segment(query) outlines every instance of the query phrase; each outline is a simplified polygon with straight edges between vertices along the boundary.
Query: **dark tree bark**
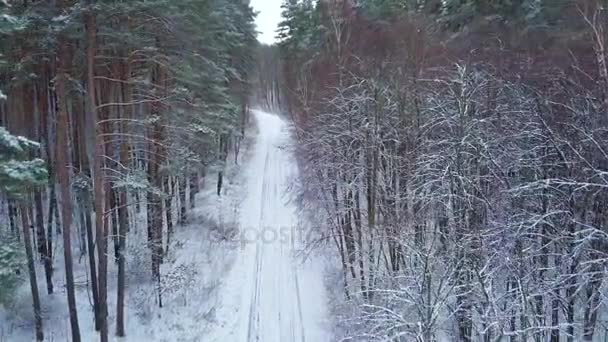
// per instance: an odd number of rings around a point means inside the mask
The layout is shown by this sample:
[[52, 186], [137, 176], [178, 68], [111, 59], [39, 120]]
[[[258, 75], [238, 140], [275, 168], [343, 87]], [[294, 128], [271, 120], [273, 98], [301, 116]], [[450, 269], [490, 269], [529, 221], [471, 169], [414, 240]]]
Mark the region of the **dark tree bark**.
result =
[[[119, 194], [118, 203], [119, 238], [118, 255], [117, 295], [116, 332], [116, 336], [123, 337], [126, 335], [125, 328], [125, 313], [124, 307], [126, 287], [126, 276], [125, 272], [126, 264], [125, 258], [127, 234], [129, 230], [128, 203], [127, 189], [122, 189]], [[131, 76], [130, 65], [131, 61], [123, 62], [122, 69], [121, 78], [124, 82], [121, 88], [121, 101], [128, 103], [132, 102], [131, 87], [127, 83]], [[121, 138], [120, 151], [120, 161], [122, 165], [129, 165], [129, 140], [124, 134]], [[132, 106], [126, 106], [123, 111], [123, 115], [120, 126], [121, 133], [128, 133], [128, 125], [127, 120], [132, 117]]]
[[49, 202], [48, 206], [47, 231], [46, 229], [47, 237], [47, 249], [49, 257], [53, 260], [53, 218], [56, 216], [55, 211], [57, 210], [56, 199], [55, 182], [54, 175], [52, 181], [49, 173], [49, 188], [51, 189], [48, 201]]
[[218, 173], [217, 184], [217, 196], [221, 196], [221, 192], [223, 184], [223, 171], [219, 171]]
[[179, 205], [180, 203], [179, 218], [178, 223], [183, 225], [186, 221], [187, 217], [187, 211], [186, 194], [187, 186], [186, 181], [187, 177], [183, 176], [185, 177], [181, 177], [178, 181], [179, 185]]
[[42, 259], [45, 271], [45, 275], [48, 295], [53, 293], [53, 287], [52, 276], [53, 272], [52, 265], [52, 259], [49, 253], [48, 248], [49, 246], [47, 241], [47, 237], [44, 226], [44, 217], [41, 190], [34, 191], [34, 198], [36, 215], [36, 219], [35, 221], [37, 229], [38, 251]]
[[114, 245], [114, 260], [117, 264], [119, 257], [119, 235], [117, 207], [117, 196], [115, 191], [110, 187], [107, 194], [108, 202], [108, 208], [109, 212], [106, 214], [110, 215], [112, 230], [112, 238]]
[[165, 217], [167, 224], [167, 237], [166, 241], [165, 254], [168, 253], [171, 240], [173, 233], [174, 228], [173, 223], [172, 206], [172, 202], [174, 195], [175, 182], [172, 184], [170, 176], [166, 176], [164, 180], [164, 185], [167, 195], [165, 199]]
[[[53, 294], [53, 283], [52, 278], [53, 272], [52, 257], [50, 248], [53, 244], [47, 241], [48, 236], [45, 230], [43, 203], [43, 198], [42, 194], [44, 186], [34, 191], [34, 202], [36, 214], [35, 220], [38, 245], [38, 251], [41, 257], [44, 267], [48, 294]], [[33, 87], [35, 92], [36, 104], [39, 116], [39, 125], [36, 130], [37, 140], [44, 148], [47, 160], [51, 159], [48, 140], [47, 123], [48, 111], [47, 90], [45, 85], [41, 90], [40, 87]], [[43, 65], [43, 69], [41, 77], [44, 82], [46, 80], [45, 71], [47, 65]], [[41, 151], [38, 156], [43, 157]], [[32, 101], [28, 98], [23, 101]], [[52, 239], [52, 234], [49, 235]]]
[[17, 216], [17, 210], [13, 202], [15, 202], [13, 200], [9, 199], [7, 201], [8, 211], [9, 223], [11, 228], [11, 232], [15, 235], [19, 241], [20, 239], [20, 235], [17, 228], [17, 222], [16, 224]]
[[61, 196], [61, 208], [63, 227], [63, 236], [66, 282], [69, 314], [71, 327], [72, 339], [73, 342], [80, 342], [80, 333], [75, 296], [71, 238], [72, 214], [72, 203], [70, 187], [69, 162], [68, 163], [69, 140], [66, 85], [67, 77], [66, 73], [70, 67], [70, 58], [67, 43], [64, 38], [60, 41], [59, 60], [59, 68], [57, 76], [57, 93], [59, 108], [57, 122], [57, 175], [60, 186]]
[[[157, 287], [158, 303], [159, 307], [163, 307], [162, 300], [162, 288], [160, 266], [163, 261], [163, 225], [162, 198], [157, 192], [148, 192], [149, 215], [148, 219], [151, 239], [152, 265], [152, 273]], [[162, 189], [163, 185], [163, 177], [160, 172], [160, 168], [164, 162], [165, 151], [164, 150], [164, 129], [163, 124], [160, 120], [156, 120], [153, 124], [149, 132], [150, 138], [148, 173], [148, 177], [150, 184], [154, 184], [158, 189]], [[166, 84], [165, 73], [161, 65], [157, 65], [153, 74], [153, 83], [163, 90]], [[151, 115], [159, 117], [163, 114], [162, 102], [153, 102]]]
[[118, 254], [117, 297], [116, 331], [116, 336], [123, 337], [126, 335], [125, 330], [125, 315], [124, 308], [126, 285], [126, 280], [125, 267], [126, 269], [125, 257], [126, 241], [128, 229], [127, 194], [124, 190], [120, 193], [118, 214], [119, 218], [119, 232], [118, 241], [119, 239]]
[[189, 198], [191, 210], [195, 207], [195, 199], [196, 195], [199, 191], [199, 177], [198, 172], [191, 172], [189, 180]]
[[94, 122], [95, 151], [93, 172], [96, 242], [98, 261], [98, 273], [97, 271], [99, 305], [98, 312], [98, 324], [101, 342], [108, 342], [108, 324], [107, 319], [108, 313], [107, 298], [107, 228], [104, 221], [105, 203], [105, 191], [103, 170], [103, 160], [105, 153], [103, 141], [103, 126], [98, 122], [102, 119], [98, 117], [96, 97], [95, 74], [95, 63], [97, 30], [96, 19], [91, 7], [94, 1], [87, 1], [89, 8], [86, 9], [84, 17], [87, 37], [87, 74], [88, 114], [92, 122]]
[[36, 341], [44, 341], [42, 316], [41, 313], [41, 306], [38, 288], [35, 265], [34, 262], [34, 254], [31, 241], [30, 230], [30, 225], [25, 206], [21, 206], [21, 214], [23, 233], [23, 237], [26, 253], [30, 284], [32, 296], [36, 331]]
[[[50, 98], [50, 90], [48, 86], [48, 63], [44, 63], [43, 67], [42, 76], [43, 84], [38, 91], [41, 123], [40, 139], [44, 146], [47, 160], [48, 183], [49, 195], [47, 200], [48, 204], [46, 234], [46, 256], [49, 265], [45, 265], [45, 272], [47, 273], [47, 290], [49, 290], [49, 273], [50, 273], [51, 287], [49, 294], [52, 292], [53, 256], [53, 219], [56, 215], [57, 205], [55, 182], [56, 182], [54, 161], [55, 157], [53, 154], [54, 148], [51, 147], [51, 136], [55, 136], [56, 133], [55, 120], [51, 120], [51, 115], [54, 111], [49, 110]], [[48, 266], [50, 272], [46, 271]], [[44, 222], [39, 223], [44, 226]], [[40, 208], [41, 212], [44, 209]], [[52, 123], [49, 125], [49, 121]]]
[[[100, 331], [98, 283], [97, 270], [97, 263], [95, 255], [95, 238], [92, 219], [93, 209], [93, 201], [91, 197], [91, 183], [89, 183], [86, 189], [82, 190], [80, 204], [82, 225], [84, 228], [86, 239], [88, 262], [90, 278], [91, 292], [93, 303], [93, 308], [95, 323], [95, 330]], [[85, 113], [81, 113], [75, 116], [75, 125], [79, 133], [76, 138], [80, 139], [78, 146], [78, 156], [81, 176], [90, 182], [91, 178], [91, 171], [89, 159], [87, 152], [86, 127], [86, 118]], [[89, 120], [94, 121], [91, 117]]]
[[[73, 101], [73, 112], [70, 118], [73, 139], [72, 158], [74, 170], [78, 170], [80, 173], [80, 177], [84, 177], [83, 168], [83, 163], [86, 163], [87, 155], [82, 153], [83, 149], [82, 144], [85, 144], [84, 136], [86, 134], [81, 123], [84, 112], [84, 105], [80, 98], [78, 98]], [[87, 252], [86, 220], [83, 202], [84, 192], [89, 191], [88, 187], [79, 187], [77, 190], [77, 196], [76, 215], [80, 220], [78, 227], [80, 242], [79, 240], [80, 254], [79, 259], [83, 257]]]

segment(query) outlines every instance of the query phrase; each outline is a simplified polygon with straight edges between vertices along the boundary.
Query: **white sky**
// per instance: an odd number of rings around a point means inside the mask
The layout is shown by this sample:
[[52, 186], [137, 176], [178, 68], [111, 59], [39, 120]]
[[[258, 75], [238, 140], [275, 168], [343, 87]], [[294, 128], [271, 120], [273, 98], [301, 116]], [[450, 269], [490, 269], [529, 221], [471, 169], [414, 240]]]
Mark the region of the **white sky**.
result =
[[256, 19], [257, 29], [260, 33], [258, 35], [258, 40], [266, 44], [271, 44], [275, 42], [276, 30], [278, 25], [281, 20], [281, 0], [252, 0], [251, 5], [255, 11], [259, 13]]

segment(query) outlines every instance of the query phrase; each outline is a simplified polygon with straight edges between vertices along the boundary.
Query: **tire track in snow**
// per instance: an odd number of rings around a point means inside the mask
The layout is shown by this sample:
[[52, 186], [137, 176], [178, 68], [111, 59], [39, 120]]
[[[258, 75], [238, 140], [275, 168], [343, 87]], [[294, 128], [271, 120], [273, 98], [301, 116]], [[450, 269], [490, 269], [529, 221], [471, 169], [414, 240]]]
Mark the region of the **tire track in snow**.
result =
[[[254, 283], [252, 298], [249, 310], [249, 321], [247, 339], [248, 342], [259, 341], [260, 314], [259, 310], [260, 287], [262, 279], [262, 271], [264, 246], [257, 238], [255, 242], [256, 256], [255, 260]], [[267, 175], [269, 170], [270, 160], [270, 155], [267, 147], [266, 149], [263, 176], [261, 195], [261, 201], [259, 217], [260, 216], [259, 227], [264, 228], [265, 209], [265, 205], [267, 201], [268, 187], [268, 180]]]

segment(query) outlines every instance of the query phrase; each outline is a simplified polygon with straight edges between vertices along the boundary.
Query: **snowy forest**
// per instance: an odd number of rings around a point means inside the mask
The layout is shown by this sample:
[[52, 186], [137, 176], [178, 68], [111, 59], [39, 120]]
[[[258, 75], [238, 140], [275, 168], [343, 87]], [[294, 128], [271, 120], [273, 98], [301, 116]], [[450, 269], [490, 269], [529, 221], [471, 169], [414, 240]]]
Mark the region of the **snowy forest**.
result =
[[[136, 264], [154, 286], [154, 305], [162, 307], [167, 284], [160, 267], [169, 251], [175, 225], [186, 223], [203, 175], [213, 173], [220, 183], [229, 152], [238, 153], [249, 104], [248, 73], [252, 70], [256, 39], [253, 11], [247, 1], [218, 0], [84, 1], [47, 1], [7, 0], [0, 2], [0, 186], [3, 207], [0, 234], [0, 309], [0, 341], [83, 341], [93, 341], [98, 331], [100, 341], [108, 341], [109, 336], [125, 336], [128, 330], [125, 309], [129, 288], [124, 285], [136, 269], [126, 265], [126, 246], [141, 245], [146, 261]], [[32, 326], [30, 335], [14, 335], [9, 321], [21, 314], [11, 306], [24, 282], [28, 284]], [[69, 313], [69, 322], [52, 322], [51, 300], [62, 313]], [[44, 334], [57, 326], [69, 334], [59, 337]], [[81, 288], [85, 289], [87, 305], [80, 305], [77, 294]]]
[[296, 125], [297, 154], [302, 170], [302, 199], [336, 255], [332, 304], [339, 341], [605, 341], [608, 337], [606, 289], [608, 209], [608, 3], [603, 0], [293, 0], [284, 2], [279, 46], [285, 103]]
[[608, 342], [608, 0], [280, 0], [281, 16], [274, 45], [260, 44], [255, 11], [250, 0], [0, 0], [0, 342], [43, 341], [368, 342]]

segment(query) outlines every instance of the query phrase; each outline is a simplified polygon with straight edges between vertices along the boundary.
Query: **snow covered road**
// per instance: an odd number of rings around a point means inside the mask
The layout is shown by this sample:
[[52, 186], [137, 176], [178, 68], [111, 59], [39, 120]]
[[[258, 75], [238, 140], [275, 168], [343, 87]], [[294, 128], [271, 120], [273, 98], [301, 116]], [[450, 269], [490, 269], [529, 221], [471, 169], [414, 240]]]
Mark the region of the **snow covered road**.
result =
[[210, 341], [249, 342], [329, 342], [324, 325], [326, 321], [325, 296], [320, 265], [314, 260], [301, 260], [296, 254], [303, 237], [294, 206], [290, 202], [286, 193], [290, 180], [297, 175], [297, 167], [288, 149], [282, 147], [290, 143], [288, 128], [285, 122], [276, 115], [254, 110], [259, 132], [250, 163], [245, 168], [247, 175], [247, 196], [241, 209], [240, 232], [241, 249], [234, 266], [222, 289], [222, 298], [218, 314], [219, 327], [210, 334]]

